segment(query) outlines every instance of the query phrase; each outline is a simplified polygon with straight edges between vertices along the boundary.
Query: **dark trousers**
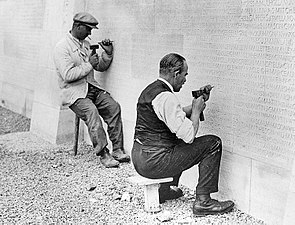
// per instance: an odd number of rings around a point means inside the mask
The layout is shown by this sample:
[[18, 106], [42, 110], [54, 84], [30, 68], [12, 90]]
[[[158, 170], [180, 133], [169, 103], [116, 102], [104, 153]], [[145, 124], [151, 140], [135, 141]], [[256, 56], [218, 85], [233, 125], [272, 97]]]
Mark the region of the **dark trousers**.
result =
[[81, 98], [76, 100], [69, 108], [81, 119], [85, 122], [88, 128], [89, 135], [95, 149], [98, 153], [105, 147], [107, 146], [107, 137], [105, 132], [103, 126], [100, 115], [107, 124], [107, 130], [108, 134], [113, 146], [113, 150], [119, 149], [123, 149], [123, 130], [121, 116], [121, 109], [119, 104], [111, 97], [109, 93], [105, 91], [93, 86], [89, 84], [88, 92], [86, 98]]
[[197, 164], [199, 168], [199, 176], [198, 183], [196, 187], [196, 194], [208, 194], [219, 191], [218, 190], [219, 170], [222, 151], [222, 143], [219, 137], [212, 135], [207, 135], [195, 138], [192, 144], [189, 144], [182, 142], [173, 147], [146, 146], [142, 145], [135, 141], [132, 151], [132, 161], [137, 172], [141, 175], [148, 178], [158, 178], [173, 177], [173, 181], [170, 183], [166, 183], [160, 186], [171, 185], [178, 186], [179, 179], [183, 171], [188, 169]]

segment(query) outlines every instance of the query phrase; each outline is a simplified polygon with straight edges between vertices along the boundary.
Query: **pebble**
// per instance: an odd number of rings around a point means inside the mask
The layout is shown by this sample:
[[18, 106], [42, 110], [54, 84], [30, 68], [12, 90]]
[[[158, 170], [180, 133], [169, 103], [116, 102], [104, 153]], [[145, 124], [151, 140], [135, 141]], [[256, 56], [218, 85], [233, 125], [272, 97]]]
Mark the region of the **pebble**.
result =
[[99, 201], [98, 200], [94, 198], [89, 198], [89, 202], [91, 203], [95, 203]]
[[96, 189], [96, 186], [90, 186], [87, 188], [88, 191], [92, 191]]
[[171, 220], [172, 220], [172, 216], [170, 211], [166, 210], [165, 210], [161, 212], [160, 212], [158, 216], [156, 218], [161, 222], [167, 222]]
[[121, 200], [124, 201], [130, 202], [131, 198], [131, 197], [128, 192], [124, 192], [122, 195]]

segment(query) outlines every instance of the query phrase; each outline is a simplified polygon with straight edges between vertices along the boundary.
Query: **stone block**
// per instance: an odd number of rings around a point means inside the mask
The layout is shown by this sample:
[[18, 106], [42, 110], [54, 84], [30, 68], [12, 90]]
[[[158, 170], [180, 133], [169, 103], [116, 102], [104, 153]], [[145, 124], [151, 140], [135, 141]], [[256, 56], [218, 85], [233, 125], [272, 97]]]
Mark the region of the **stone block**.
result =
[[293, 160], [292, 174], [293, 175], [295, 175], [295, 160]]
[[[0, 97], [0, 105], [2, 105], [5, 101], [3, 97]], [[2, 83], [3, 84], [0, 79], [0, 92], [2, 96], [2, 85], [3, 87]]]
[[[228, 199], [233, 200], [236, 204], [238, 208], [246, 212], [249, 212], [250, 194], [251, 167], [251, 159], [246, 158], [226, 151], [223, 151], [222, 159], [220, 169], [219, 188], [219, 192], [212, 194], [212, 197], [219, 199]], [[186, 171], [184, 171], [180, 179], [180, 183], [184, 185], [193, 190], [195, 190], [198, 180], [199, 174], [197, 164], [195, 166]]]
[[249, 213], [250, 198], [251, 176], [251, 159], [229, 152], [223, 151], [220, 169], [219, 188], [219, 192], [216, 193], [216, 197], [219, 199], [229, 199], [234, 201], [237, 207], [245, 212]]
[[[293, 225], [295, 220], [294, 206], [295, 198], [295, 189], [291, 190], [290, 190], [288, 194], [286, 206], [284, 211], [285, 213], [284, 218], [283, 225]], [[295, 177], [292, 178], [293, 182], [294, 184], [295, 182]]]
[[67, 142], [74, 142], [74, 113], [70, 109], [66, 108], [52, 107], [38, 102], [34, 102], [33, 107], [31, 125], [31, 132], [35, 133], [45, 139], [52, 143], [59, 144]]
[[291, 180], [289, 188], [289, 192], [294, 192], [295, 194], [295, 161], [293, 162], [293, 166]]
[[41, 72], [38, 78], [36, 78], [35, 85], [34, 84], [35, 92], [35, 96], [34, 101], [35, 101], [56, 107], [60, 106], [61, 102], [60, 101], [60, 90], [58, 86], [57, 80], [57, 76], [54, 70], [45, 69], [42, 74]]
[[[2, 67], [0, 70], [0, 90], [1, 92], [3, 79], [5, 72], [5, 71]], [[0, 56], [0, 60], [4, 60], [3, 57]]]
[[23, 115], [29, 118], [31, 118], [32, 112], [32, 108], [34, 97], [34, 91], [32, 90], [26, 90], [25, 100], [25, 104], [24, 111]]
[[124, 148], [127, 154], [131, 155], [131, 151], [133, 146], [134, 134], [134, 130], [135, 124], [134, 122], [129, 120], [123, 119], [123, 125], [124, 143]]
[[58, 119], [57, 129], [56, 144], [67, 143], [65, 142], [70, 142], [74, 143], [74, 120], [75, 116], [74, 114], [69, 108], [65, 107], [66, 108], [60, 108], [57, 120]]
[[2, 88], [0, 91], [1, 95], [1, 104], [5, 107], [15, 112], [23, 115], [29, 118], [31, 117], [32, 109], [32, 103], [34, 95], [34, 94], [33, 90], [30, 90], [17, 85], [5, 82], [4, 82], [0, 84]]
[[196, 165], [191, 168], [183, 172], [180, 178], [180, 180], [179, 182], [184, 185], [193, 190], [195, 190], [196, 186], [198, 182], [199, 173], [198, 166]]
[[22, 113], [22, 109], [25, 105], [25, 90], [22, 89], [17, 86], [6, 82], [2, 84], [2, 91], [1, 95], [2, 97], [5, 101], [5, 107], [16, 112], [21, 114]]
[[51, 142], [52, 143], [56, 143], [57, 131], [57, 129], [59, 121], [59, 113], [60, 109], [58, 108], [54, 108], [44, 104], [38, 102], [34, 102], [33, 105], [31, 124], [31, 126], [30, 131], [47, 140]]
[[255, 217], [263, 220], [268, 224], [274, 224], [272, 225], [282, 224], [284, 217], [284, 211], [286, 207], [288, 196], [290, 182], [291, 176], [291, 171], [286, 169], [255, 161], [253, 161], [252, 166], [252, 171], [250, 199], [250, 214]]

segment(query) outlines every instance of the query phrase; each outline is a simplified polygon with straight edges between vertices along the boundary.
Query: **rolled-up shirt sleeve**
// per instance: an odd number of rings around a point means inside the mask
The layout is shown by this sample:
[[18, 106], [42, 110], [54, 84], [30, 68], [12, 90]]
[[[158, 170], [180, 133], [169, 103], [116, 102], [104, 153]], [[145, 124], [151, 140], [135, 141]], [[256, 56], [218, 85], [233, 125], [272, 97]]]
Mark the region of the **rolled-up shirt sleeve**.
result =
[[181, 139], [187, 143], [192, 143], [195, 137], [194, 134], [194, 128], [191, 120], [187, 118], [185, 113], [182, 109], [181, 105], [175, 94], [170, 92], [161, 92], [152, 102], [153, 108], [155, 112], [159, 119], [165, 123], [172, 133], [175, 133], [177, 137]]

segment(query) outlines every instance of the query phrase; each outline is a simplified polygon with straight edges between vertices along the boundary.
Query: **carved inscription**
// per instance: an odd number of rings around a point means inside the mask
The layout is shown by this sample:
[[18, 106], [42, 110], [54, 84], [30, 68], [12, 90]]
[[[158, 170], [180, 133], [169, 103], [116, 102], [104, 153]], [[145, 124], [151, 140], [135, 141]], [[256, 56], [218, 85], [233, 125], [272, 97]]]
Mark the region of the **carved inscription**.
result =
[[212, 132], [222, 137], [226, 149], [260, 161], [271, 163], [288, 169], [293, 162], [295, 149], [295, 18], [295, 2], [284, 0], [244, 0], [242, 1], [210, 1], [190, 7], [186, 6], [188, 10], [183, 22], [183, 32], [189, 36], [196, 35], [185, 44], [184, 53], [188, 52], [188, 57], [191, 65], [190, 70], [195, 72], [189, 85], [194, 88], [193, 83], [205, 83], [209, 82], [215, 85], [212, 95], [212, 102], [206, 110], [208, 121], [203, 125], [203, 133]]

